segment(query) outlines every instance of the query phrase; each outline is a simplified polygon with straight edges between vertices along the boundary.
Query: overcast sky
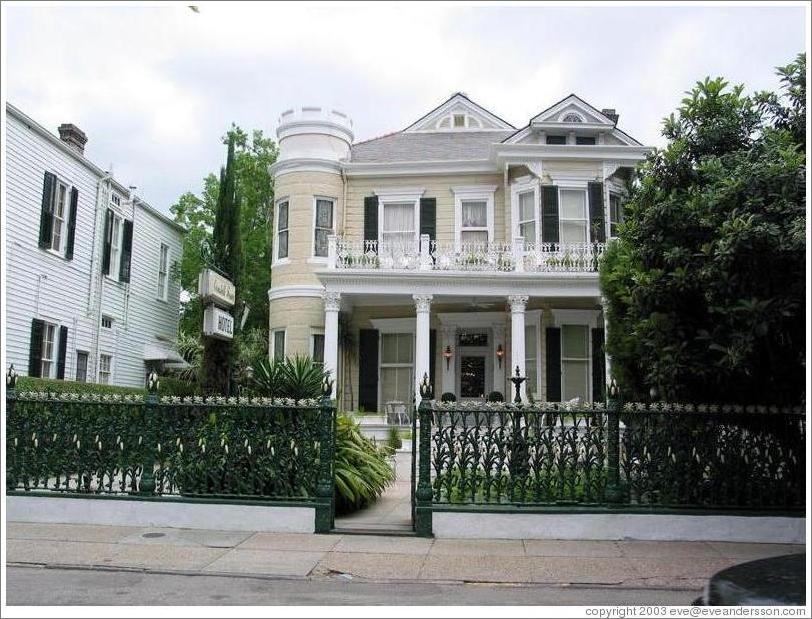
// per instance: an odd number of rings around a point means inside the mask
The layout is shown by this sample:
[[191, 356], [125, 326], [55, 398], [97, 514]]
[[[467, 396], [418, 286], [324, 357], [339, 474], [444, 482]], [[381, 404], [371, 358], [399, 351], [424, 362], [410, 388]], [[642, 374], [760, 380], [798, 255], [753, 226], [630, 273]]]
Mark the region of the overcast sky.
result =
[[619, 126], [647, 145], [661, 145], [660, 123], [698, 78], [721, 75], [752, 90], [776, 88], [774, 67], [788, 62], [804, 49], [806, 16], [803, 7], [593, 7], [326, 6], [201, 4], [199, 14], [182, 5], [159, 7], [85, 7], [5, 6], [4, 37], [7, 99], [53, 132], [61, 122], [74, 122], [90, 137], [85, 154], [104, 169], [110, 166], [124, 184], [137, 185], [140, 195], [164, 212], [186, 190], [198, 191], [204, 175], [218, 169], [225, 155], [219, 140], [232, 121], [247, 129], [259, 128], [274, 137], [279, 113], [294, 105], [323, 104], [345, 111], [354, 119], [357, 141], [403, 128], [459, 90], [516, 126], [572, 91], [597, 107], [615, 107], [620, 115]]

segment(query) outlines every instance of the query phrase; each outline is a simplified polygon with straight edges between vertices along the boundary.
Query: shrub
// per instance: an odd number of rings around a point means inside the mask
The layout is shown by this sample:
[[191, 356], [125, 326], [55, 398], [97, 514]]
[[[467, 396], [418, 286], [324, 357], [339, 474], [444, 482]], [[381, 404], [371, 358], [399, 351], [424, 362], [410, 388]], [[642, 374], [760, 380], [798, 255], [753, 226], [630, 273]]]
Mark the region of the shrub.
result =
[[488, 402], [504, 402], [504, 397], [502, 393], [498, 391], [493, 391], [488, 394], [487, 399]]
[[403, 443], [400, 434], [399, 428], [397, 426], [391, 425], [388, 430], [387, 446], [392, 453], [393, 453], [402, 447]]
[[159, 396], [172, 396], [187, 397], [201, 394], [198, 384], [173, 376], [160, 376]]
[[442, 394], [441, 398], [441, 402], [447, 403], [450, 402], [456, 402], [457, 398], [456, 397], [453, 393], [449, 392], [446, 392]]
[[292, 398], [296, 400], [309, 399], [317, 399], [321, 397], [321, 387], [325, 374], [323, 366], [313, 361], [309, 356], [297, 356], [280, 360], [269, 361], [263, 360], [255, 370], [253, 382], [253, 390], [259, 395], [269, 397]]
[[363, 508], [378, 498], [386, 487], [394, 480], [394, 472], [388, 463], [386, 454], [375, 446], [373, 442], [361, 434], [358, 423], [348, 416], [342, 414], [337, 417], [334, 462], [334, 474], [336, 498], [336, 510], [340, 513], [348, 513]]
[[17, 379], [16, 388], [18, 392], [27, 391], [61, 393], [125, 394], [146, 395], [147, 391], [143, 388], [126, 387], [82, 382], [21, 376]]

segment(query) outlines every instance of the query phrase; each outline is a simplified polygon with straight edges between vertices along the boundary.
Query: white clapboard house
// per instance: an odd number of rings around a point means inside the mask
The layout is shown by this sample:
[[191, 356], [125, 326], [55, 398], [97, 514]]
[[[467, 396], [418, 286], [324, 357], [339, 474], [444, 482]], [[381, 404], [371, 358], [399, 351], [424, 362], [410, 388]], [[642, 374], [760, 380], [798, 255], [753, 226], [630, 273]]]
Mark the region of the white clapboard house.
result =
[[141, 388], [150, 369], [162, 370], [165, 363], [182, 363], [175, 350], [179, 313], [179, 285], [172, 277], [172, 267], [181, 257], [184, 229], [137, 197], [134, 192], [84, 156], [85, 134], [73, 124], [60, 125], [57, 137], [14, 106], [6, 104], [6, 163], [4, 188], [6, 285], [5, 292], [6, 319], [5, 338], [6, 362], [22, 375]]

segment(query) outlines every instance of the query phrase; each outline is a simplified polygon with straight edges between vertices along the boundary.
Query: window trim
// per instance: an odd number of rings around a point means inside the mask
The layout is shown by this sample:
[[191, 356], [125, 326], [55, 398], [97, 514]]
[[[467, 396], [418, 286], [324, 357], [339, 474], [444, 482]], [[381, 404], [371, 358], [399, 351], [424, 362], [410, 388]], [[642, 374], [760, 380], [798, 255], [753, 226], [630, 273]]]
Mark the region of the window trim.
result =
[[[104, 352], [100, 352], [99, 357], [96, 381], [97, 384], [113, 385], [115, 365], [114, 355], [112, 353]], [[108, 370], [106, 372], [102, 370], [102, 361], [106, 356], [110, 361]], [[104, 383], [101, 380], [101, 376], [106, 373], [108, 376], [108, 382]]]
[[[619, 192], [608, 189], [607, 193], [608, 195], [608, 215], [607, 219], [609, 230], [608, 238], [616, 238], [616, 226], [623, 222], [623, 195]], [[613, 218], [612, 207], [612, 198], [617, 198], [618, 206], [618, 219], [617, 221]]]
[[[272, 345], [271, 346], [271, 361], [275, 361], [278, 359], [282, 360], [285, 358], [287, 347], [287, 335], [286, 328], [276, 328], [271, 330]], [[280, 357], [277, 357], [276, 350], [276, 334], [280, 332], [283, 333], [282, 353]]]
[[[467, 231], [486, 231], [488, 235], [488, 244], [494, 243], [494, 227], [495, 193], [498, 187], [497, 185], [475, 185], [473, 186], [457, 186], [451, 188], [455, 201], [455, 244], [458, 248], [461, 244], [462, 232]], [[486, 202], [486, 227], [463, 228], [462, 221], [463, 202], [482, 202]]]
[[[100, 323], [102, 328], [107, 329], [111, 329], [112, 331], [113, 326], [115, 323], [115, 319], [111, 316], [106, 314], [102, 314]], [[104, 325], [105, 320], [108, 320], [110, 324], [109, 326], [105, 326], [105, 323]]]
[[373, 190], [374, 195], [378, 197], [378, 237], [379, 243], [383, 243], [384, 233], [384, 208], [385, 204], [396, 204], [413, 203], [414, 229], [414, 239], [415, 243], [419, 242], [420, 234], [420, 200], [425, 192], [425, 188], [391, 188], [383, 190]]
[[[587, 342], [588, 346], [587, 371], [587, 390], [588, 394], [587, 401], [591, 402], [593, 397], [592, 389], [593, 383], [592, 365], [591, 361], [593, 356], [592, 341], [592, 329], [603, 327], [602, 321], [599, 325], [599, 319], [601, 315], [601, 310], [552, 309], [551, 311], [552, 317], [552, 326], [559, 327], [566, 325], [570, 325], [583, 326], [587, 327]], [[561, 387], [562, 399], [564, 394], [563, 373], [563, 365], [562, 366]], [[563, 364], [563, 332], [560, 359]]]
[[[165, 302], [169, 301], [168, 300], [169, 277], [170, 259], [170, 249], [168, 244], [160, 241], [159, 250], [158, 279], [159, 291], [158, 300]], [[163, 258], [164, 248], [166, 251], [166, 258], [165, 271], [161, 272], [161, 265]], [[162, 272], [164, 276], [164, 280], [162, 290], [160, 283]]]
[[[313, 200], [313, 228], [311, 250], [311, 257], [313, 262], [327, 262], [328, 256], [318, 256], [316, 253], [316, 233], [319, 229], [323, 230], [327, 229], [317, 227], [317, 218], [318, 200], [331, 202], [331, 220], [332, 224], [328, 237], [336, 234], [336, 198], [322, 195], [314, 195]], [[328, 244], [328, 254], [329, 252], [329, 242]]]
[[[273, 265], [290, 263], [290, 197], [284, 197], [277, 200], [275, 204], [274, 229], [272, 264]], [[279, 257], [279, 211], [283, 203], [287, 208], [287, 228], [283, 231], [287, 232], [287, 255], [284, 257]]]

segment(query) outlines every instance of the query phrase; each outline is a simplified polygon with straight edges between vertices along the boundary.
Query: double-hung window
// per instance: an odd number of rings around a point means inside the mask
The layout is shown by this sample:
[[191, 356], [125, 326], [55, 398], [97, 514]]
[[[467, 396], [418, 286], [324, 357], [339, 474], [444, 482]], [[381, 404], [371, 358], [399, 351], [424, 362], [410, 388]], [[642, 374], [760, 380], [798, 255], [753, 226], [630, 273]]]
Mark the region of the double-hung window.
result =
[[538, 367], [537, 336], [537, 328], [535, 324], [529, 324], [525, 326], [525, 375], [527, 378], [527, 383], [526, 387], [527, 393], [531, 395], [535, 398], [538, 391], [538, 383], [537, 379]]
[[56, 193], [53, 214], [52, 232], [51, 237], [50, 249], [58, 253], [62, 251], [67, 223], [68, 211], [69, 190], [67, 185], [57, 180]]
[[289, 202], [286, 200], [278, 203], [277, 212], [277, 236], [276, 243], [277, 259], [284, 259], [288, 257], [289, 233]]
[[55, 359], [56, 349], [56, 339], [57, 329], [55, 324], [49, 323], [44, 323], [42, 334], [41, 365], [41, 371], [40, 376], [44, 378], [54, 378], [56, 365]]
[[617, 227], [623, 220], [623, 215], [620, 195], [611, 192], [609, 196], [610, 220], [610, 236], [614, 237], [617, 236]]
[[460, 241], [464, 244], [487, 244], [489, 240], [488, 215], [488, 206], [486, 200], [461, 200], [461, 218]]
[[536, 208], [535, 191], [532, 190], [519, 193], [518, 199], [519, 205], [518, 211], [519, 231], [519, 236], [523, 237], [525, 242], [525, 246], [536, 243], [537, 239], [536, 234]]
[[114, 279], [118, 279], [122, 238], [122, 219], [120, 216], [113, 214], [111, 222], [110, 253], [110, 276]]
[[381, 401], [385, 403], [393, 401], [403, 402], [408, 405], [412, 403], [413, 381], [413, 356], [414, 352], [413, 337], [412, 333], [383, 333], [380, 338], [381, 344], [380, 370], [381, 386]]
[[560, 206], [560, 243], [588, 243], [588, 227], [587, 192], [582, 189], [561, 189], [559, 194]]
[[161, 300], [166, 301], [168, 296], [168, 275], [169, 249], [167, 245], [161, 242], [160, 247], [159, 261], [158, 280], [158, 298]]
[[589, 401], [589, 368], [590, 364], [589, 341], [589, 327], [585, 325], [568, 325], [561, 325], [561, 339], [562, 399], [565, 401], [580, 397], [583, 401]]
[[324, 351], [325, 337], [323, 333], [311, 333], [311, 357], [314, 363], [320, 364], [320, 365], [324, 363]]
[[273, 360], [278, 361], [283, 360], [285, 357], [286, 333], [284, 329], [273, 330]]
[[107, 385], [111, 383], [112, 369], [112, 355], [106, 354], [101, 354], [99, 358], [99, 362], [98, 383]]
[[411, 248], [416, 238], [415, 223], [415, 202], [396, 202], [388, 203], [384, 202], [382, 207], [383, 213], [382, 241], [385, 247], [394, 247]]
[[315, 198], [315, 221], [314, 244], [314, 256], [319, 257], [327, 257], [328, 253], [328, 237], [333, 234], [334, 208], [334, 200], [325, 198]]
[[76, 382], [87, 382], [87, 373], [88, 357], [88, 353], [84, 351], [77, 351], [76, 356]]

